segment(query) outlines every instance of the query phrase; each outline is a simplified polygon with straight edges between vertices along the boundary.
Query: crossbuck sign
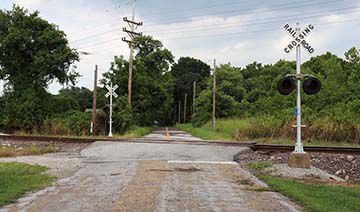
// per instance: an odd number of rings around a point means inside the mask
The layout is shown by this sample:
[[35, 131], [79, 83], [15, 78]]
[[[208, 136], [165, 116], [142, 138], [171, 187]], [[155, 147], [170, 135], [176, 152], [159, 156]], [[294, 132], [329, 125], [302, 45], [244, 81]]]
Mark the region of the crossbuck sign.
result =
[[284, 30], [286, 30], [293, 39], [284, 49], [285, 53], [289, 53], [299, 45], [301, 46], [310, 53], [310, 54], [314, 52], [314, 50], [312, 47], [305, 39], [314, 29], [314, 26], [310, 24], [304, 29], [298, 33], [296, 29], [296, 28], [291, 27], [289, 24], [285, 24], [284, 26]]
[[110, 106], [109, 123], [109, 135], [107, 136], [111, 137], [113, 136], [112, 133], [112, 97], [113, 97], [117, 98], [118, 96], [116, 92], [115, 91], [118, 87], [118, 85], [113, 86], [112, 82], [111, 81], [110, 86], [107, 85], [105, 86], [108, 91], [105, 96], [106, 98], [110, 97]]
[[105, 86], [108, 91], [105, 96], [107, 98], [111, 95], [115, 97], [116, 98], [118, 97], [117, 93], [115, 91], [118, 87], [118, 85], [116, 85], [112, 87], [112, 83], [111, 86], [105, 85], [107, 86]]

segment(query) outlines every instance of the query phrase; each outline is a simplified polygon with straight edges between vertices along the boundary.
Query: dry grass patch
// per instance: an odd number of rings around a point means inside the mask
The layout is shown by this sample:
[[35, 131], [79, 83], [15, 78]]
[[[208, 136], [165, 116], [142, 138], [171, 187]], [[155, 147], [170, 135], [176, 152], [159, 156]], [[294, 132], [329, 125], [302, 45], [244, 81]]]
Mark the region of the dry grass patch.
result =
[[3, 146], [5, 147], [0, 147], [0, 157], [14, 157], [21, 156], [36, 155], [40, 155], [49, 153], [53, 153], [58, 151], [58, 148], [57, 148], [53, 146], [38, 147], [40, 146], [31, 145], [33, 146], [22, 147], [14, 148], [16, 147], [11, 147]]

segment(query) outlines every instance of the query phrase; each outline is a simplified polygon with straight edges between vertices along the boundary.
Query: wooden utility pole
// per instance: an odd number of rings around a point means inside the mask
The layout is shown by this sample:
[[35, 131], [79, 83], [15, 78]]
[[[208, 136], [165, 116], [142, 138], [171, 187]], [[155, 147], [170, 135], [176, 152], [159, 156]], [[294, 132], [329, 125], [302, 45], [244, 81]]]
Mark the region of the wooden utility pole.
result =
[[97, 100], [97, 81], [98, 69], [98, 65], [95, 65], [94, 77], [94, 81], [93, 96], [93, 105], [92, 122], [92, 135], [95, 136], [96, 134], [96, 112], [97, 106], [96, 108]]
[[179, 101], [178, 106], [178, 122], [180, 125], [181, 121], [181, 101]]
[[[134, 46], [133, 48], [133, 43], [131, 43], [130, 46], [130, 50], [129, 67], [128, 85], [128, 103], [131, 108], [132, 89], [132, 78], [133, 60], [133, 52]], [[132, 22], [135, 22], [135, 16], [136, 0], [133, 0], [133, 5], [132, 18]], [[134, 32], [135, 30], [135, 24], [132, 23], [131, 26], [131, 31]], [[134, 42], [133, 41], [133, 37], [131, 37], [131, 42]]]
[[194, 117], [195, 111], [195, 105], [196, 91], [196, 81], [194, 81], [193, 86], [193, 97], [192, 110], [192, 114]]
[[213, 103], [212, 120], [212, 126], [214, 130], [216, 127], [216, 116], [215, 118], [216, 112], [216, 59], [214, 59], [214, 63], [213, 78]]
[[143, 33], [139, 33], [135, 32], [135, 31], [137, 27], [142, 25], [144, 23], [140, 22], [135, 22], [135, 14], [136, 4], [136, 0], [133, 0], [133, 5], [132, 16], [131, 20], [128, 20], [127, 17], [124, 17], [123, 21], [129, 23], [130, 29], [130, 30], [125, 29], [127, 28], [123, 28], [123, 31], [127, 33], [130, 37], [130, 40], [126, 40], [126, 38], [122, 38], [123, 41], [128, 43], [130, 48], [129, 68], [128, 85], [128, 103], [131, 108], [132, 90], [132, 77], [133, 67], [133, 63], [134, 57], [133, 59], [134, 47], [134, 43], [133, 43], [135, 36], [141, 36], [142, 34]]
[[187, 108], [187, 94], [185, 94], [184, 101], [184, 123], [186, 123], [186, 114], [187, 110], [186, 112]]
[[175, 104], [174, 111], [174, 116], [173, 121], [176, 125], [176, 119], [177, 111], [177, 107]]

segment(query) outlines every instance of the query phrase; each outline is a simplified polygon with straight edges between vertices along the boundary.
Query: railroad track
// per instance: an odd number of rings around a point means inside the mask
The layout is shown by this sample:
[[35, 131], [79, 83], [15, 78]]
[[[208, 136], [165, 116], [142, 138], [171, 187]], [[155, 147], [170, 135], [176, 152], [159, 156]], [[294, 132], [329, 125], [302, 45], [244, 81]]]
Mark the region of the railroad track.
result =
[[[30, 136], [8, 135], [0, 135], [0, 140], [13, 140], [30, 141], [34, 142], [39, 141], [57, 142], [76, 143], [89, 143], [97, 141], [131, 142], [141, 143], [176, 144], [201, 145], [226, 146], [235, 146], [248, 147], [255, 151], [272, 151], [289, 152], [294, 150], [294, 146], [292, 145], [261, 144], [256, 142], [248, 141], [250, 142], [226, 142], [210, 140], [202, 140], [204, 141], [192, 140], [183, 141], [177, 140], [166, 140], [146, 138], [130, 138], [132, 139], [124, 138], [81, 138], [67, 137], [45, 136]], [[360, 147], [347, 147], [325, 146], [304, 146], [304, 150], [307, 152], [324, 152], [333, 153], [356, 154], [360, 154]]]
[[[304, 151], [309, 152], [320, 152], [337, 153], [356, 154], [360, 154], [360, 147], [347, 147], [327, 146], [304, 146]], [[290, 145], [283, 145], [263, 144], [253, 144], [255, 145], [249, 147], [255, 151], [280, 151], [287, 152], [292, 151], [294, 150], [294, 146]]]

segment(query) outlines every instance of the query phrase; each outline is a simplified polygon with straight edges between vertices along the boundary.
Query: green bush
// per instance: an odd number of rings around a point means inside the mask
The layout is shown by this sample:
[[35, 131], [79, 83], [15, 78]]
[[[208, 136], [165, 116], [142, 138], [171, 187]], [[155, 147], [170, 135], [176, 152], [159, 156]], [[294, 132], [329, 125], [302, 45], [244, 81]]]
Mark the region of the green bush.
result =
[[118, 112], [114, 112], [113, 118], [114, 122], [114, 130], [117, 132], [122, 134], [123, 133], [130, 129], [130, 127], [134, 125], [134, 119], [133, 117], [131, 108], [128, 105], [126, 101], [126, 98], [124, 98], [123, 101], [120, 101], [122, 106]]
[[58, 135], [77, 135], [75, 136], [87, 135], [89, 134], [91, 115], [92, 114], [72, 110], [74, 111], [69, 111], [62, 115], [57, 117], [45, 120], [42, 129], [39, 131], [43, 133], [43, 134]]

